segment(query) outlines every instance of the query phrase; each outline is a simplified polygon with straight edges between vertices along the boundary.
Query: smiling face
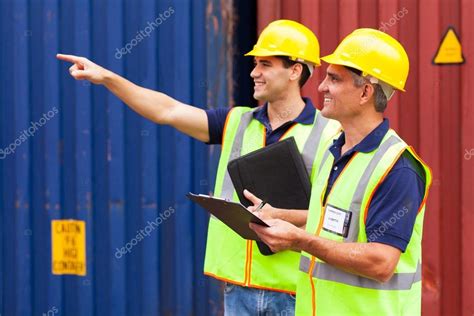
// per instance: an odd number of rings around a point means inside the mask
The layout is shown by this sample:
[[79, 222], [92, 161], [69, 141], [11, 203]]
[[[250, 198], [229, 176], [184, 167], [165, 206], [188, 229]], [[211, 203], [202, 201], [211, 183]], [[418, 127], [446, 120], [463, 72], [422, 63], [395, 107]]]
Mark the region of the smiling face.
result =
[[319, 86], [318, 91], [323, 93], [324, 97], [323, 109], [321, 110], [322, 116], [340, 121], [348, 119], [361, 114], [363, 110], [363, 106], [368, 100], [372, 93], [366, 90], [369, 85], [363, 85], [360, 87], [355, 87], [351, 71], [341, 65], [329, 65], [326, 72], [326, 76]]
[[285, 68], [282, 60], [276, 57], [271, 56], [267, 57], [255, 57], [254, 62], [254, 68], [250, 75], [254, 81], [254, 92], [253, 96], [256, 100], [270, 102], [284, 98], [288, 91], [290, 85], [295, 85], [299, 89], [297, 81], [299, 74], [295, 75], [295, 67]]

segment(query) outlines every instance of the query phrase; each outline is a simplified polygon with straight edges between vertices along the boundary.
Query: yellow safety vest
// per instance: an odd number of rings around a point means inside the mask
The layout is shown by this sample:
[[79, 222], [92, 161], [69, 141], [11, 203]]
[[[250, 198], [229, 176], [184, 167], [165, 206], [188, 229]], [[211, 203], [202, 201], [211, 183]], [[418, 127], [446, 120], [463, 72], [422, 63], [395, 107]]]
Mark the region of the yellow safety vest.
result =
[[[327, 197], [326, 204], [322, 204], [334, 159], [328, 149], [324, 154], [317, 180], [313, 183], [310, 206], [306, 230], [310, 233], [333, 241], [353, 243], [367, 243], [365, 224], [368, 209], [374, 192], [402, 154], [407, 151], [423, 166], [426, 178], [424, 199], [418, 211], [412, 236], [405, 252], [401, 256], [392, 278], [384, 283], [343, 271], [305, 252], [302, 252], [298, 276], [296, 315], [421, 315], [421, 242], [425, 204], [431, 182], [431, 170], [416, 154], [393, 130], [389, 130], [376, 150], [366, 153], [357, 151], [337, 179]], [[352, 217], [346, 237], [322, 229], [325, 213], [330, 207], [352, 213]], [[390, 220], [390, 224], [396, 224], [397, 217], [403, 216], [409, 209], [394, 210], [394, 218]], [[360, 252], [356, 246], [350, 255], [357, 256]]]
[[[269, 256], [262, 255], [258, 249], [255, 241], [243, 239], [215, 217], [211, 217], [209, 224], [204, 270], [205, 274], [230, 283], [251, 287], [291, 293], [296, 293], [296, 273], [300, 254], [292, 251], [285, 251]], [[228, 162], [240, 156], [256, 150], [265, 146], [266, 133], [264, 125], [252, 118], [254, 109], [246, 107], [236, 107], [228, 115], [224, 130], [222, 150], [216, 180], [214, 194], [219, 197], [239, 201], [227, 170]], [[311, 178], [320, 163], [324, 150], [339, 130], [340, 126], [338, 122], [324, 118], [317, 110], [313, 124], [296, 124], [288, 130], [282, 138], [294, 137]]]

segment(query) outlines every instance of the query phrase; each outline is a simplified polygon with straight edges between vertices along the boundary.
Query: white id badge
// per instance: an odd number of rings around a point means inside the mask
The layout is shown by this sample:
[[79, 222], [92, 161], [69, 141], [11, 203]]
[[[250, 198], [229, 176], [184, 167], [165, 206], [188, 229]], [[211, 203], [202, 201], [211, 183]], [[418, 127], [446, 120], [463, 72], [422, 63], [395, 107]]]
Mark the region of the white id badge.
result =
[[323, 223], [323, 230], [336, 234], [340, 236], [347, 237], [350, 225], [351, 217], [351, 212], [340, 209], [328, 204], [325, 208], [325, 213]]

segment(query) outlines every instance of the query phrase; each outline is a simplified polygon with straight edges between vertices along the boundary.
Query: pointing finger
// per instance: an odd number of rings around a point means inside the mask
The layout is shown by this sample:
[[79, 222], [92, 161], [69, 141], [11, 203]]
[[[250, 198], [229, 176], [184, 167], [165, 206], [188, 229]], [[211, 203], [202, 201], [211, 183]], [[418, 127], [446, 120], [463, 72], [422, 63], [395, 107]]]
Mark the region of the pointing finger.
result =
[[56, 55], [57, 59], [73, 63], [77, 63], [82, 64], [82, 57], [76, 56], [74, 55], [58, 54]]

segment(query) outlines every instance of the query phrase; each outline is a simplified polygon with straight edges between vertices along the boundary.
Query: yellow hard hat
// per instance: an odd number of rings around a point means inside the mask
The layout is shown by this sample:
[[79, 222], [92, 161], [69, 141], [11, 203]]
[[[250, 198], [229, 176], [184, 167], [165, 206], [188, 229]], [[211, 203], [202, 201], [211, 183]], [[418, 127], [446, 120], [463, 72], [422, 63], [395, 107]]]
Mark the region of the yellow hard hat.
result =
[[295, 61], [316, 65], [320, 66], [320, 57], [319, 59], [320, 49], [318, 39], [312, 31], [305, 26], [297, 22], [290, 20], [277, 20], [272, 22], [262, 31], [254, 48], [244, 56], [257, 56], [261, 57], [268, 56], [286, 56]]
[[333, 53], [327, 56], [320, 58], [327, 63], [351, 67], [362, 71], [362, 76], [370, 75], [372, 77], [378, 79], [399, 90], [404, 91], [404, 87], [406, 82], [409, 70], [409, 60], [406, 52], [402, 45], [395, 39], [389, 35], [378, 30], [367, 28], [362, 28], [354, 31], [346, 37], [341, 42]]

